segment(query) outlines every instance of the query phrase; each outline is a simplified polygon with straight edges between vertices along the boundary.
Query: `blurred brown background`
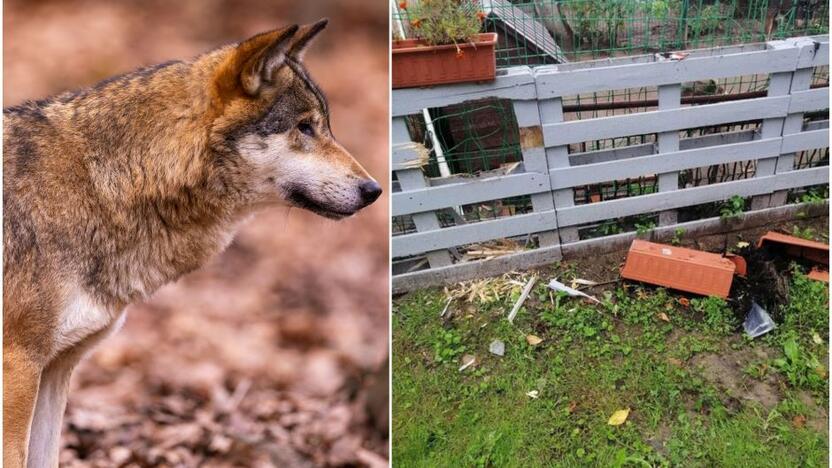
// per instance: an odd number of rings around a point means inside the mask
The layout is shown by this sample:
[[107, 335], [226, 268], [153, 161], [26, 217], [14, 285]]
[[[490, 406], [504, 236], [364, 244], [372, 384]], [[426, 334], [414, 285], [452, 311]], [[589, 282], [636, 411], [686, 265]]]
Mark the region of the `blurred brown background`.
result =
[[[65, 426], [62, 466], [263, 466], [374, 465], [387, 459], [388, 203], [386, 196], [356, 217], [336, 223], [295, 209], [264, 212], [245, 227], [228, 250], [207, 268], [159, 291], [150, 302], [131, 307], [125, 328], [97, 348], [75, 374]], [[334, 134], [387, 190], [388, 154], [387, 2], [382, 0], [287, 0], [4, 1], [4, 106], [91, 84], [109, 76], [171, 59], [185, 58], [278, 26], [330, 17], [330, 26], [307, 54], [307, 66], [329, 98]]]

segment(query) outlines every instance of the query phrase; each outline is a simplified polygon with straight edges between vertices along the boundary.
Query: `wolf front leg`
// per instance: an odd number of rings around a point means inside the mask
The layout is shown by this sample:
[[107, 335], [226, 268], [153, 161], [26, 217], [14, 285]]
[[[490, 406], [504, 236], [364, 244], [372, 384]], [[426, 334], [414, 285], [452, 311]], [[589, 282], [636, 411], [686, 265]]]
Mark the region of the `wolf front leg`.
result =
[[78, 361], [74, 356], [62, 356], [49, 364], [41, 374], [38, 396], [30, 431], [28, 468], [55, 468], [59, 467], [60, 439], [63, 417], [68, 397], [70, 377]]
[[104, 328], [86, 337], [80, 342], [56, 356], [42, 371], [36, 407], [31, 425], [31, 434], [29, 442], [29, 453], [28, 468], [59, 468], [60, 440], [63, 417], [65, 412], [68, 398], [70, 380], [72, 373], [80, 361], [95, 345], [122, 326], [126, 317], [122, 312], [115, 321]]
[[30, 430], [39, 388], [39, 384], [42, 371], [41, 366], [24, 351], [13, 345], [5, 345], [3, 350], [3, 468], [25, 468], [27, 464], [27, 450], [30, 434]]

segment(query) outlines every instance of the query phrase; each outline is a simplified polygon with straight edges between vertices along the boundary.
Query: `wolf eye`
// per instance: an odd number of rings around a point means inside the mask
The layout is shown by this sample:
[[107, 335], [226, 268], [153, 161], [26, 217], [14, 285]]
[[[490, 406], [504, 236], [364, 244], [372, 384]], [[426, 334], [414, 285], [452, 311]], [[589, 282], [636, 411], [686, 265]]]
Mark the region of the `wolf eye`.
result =
[[310, 124], [302, 122], [303, 123], [299, 123], [297, 127], [300, 132], [308, 136], [312, 137], [316, 134], [313, 128]]

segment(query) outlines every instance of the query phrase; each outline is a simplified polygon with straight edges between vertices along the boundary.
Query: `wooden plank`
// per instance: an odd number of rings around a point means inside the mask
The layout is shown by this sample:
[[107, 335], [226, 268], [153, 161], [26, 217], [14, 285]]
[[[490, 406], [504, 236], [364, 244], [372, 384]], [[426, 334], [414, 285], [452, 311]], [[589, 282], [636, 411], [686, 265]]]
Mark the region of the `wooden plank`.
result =
[[[656, 62], [655, 54], [642, 54], [640, 55], [630, 55], [619, 57], [613, 57], [546, 66], [536, 67], [535, 70], [547, 70], [550, 72], [557, 70], [566, 72], [570, 71], [602, 68], [616, 66], [620, 66], [636, 64], [647, 64]], [[687, 58], [688, 59], [755, 52], [765, 51], [769, 48], [765, 42], [759, 42], [755, 43], [750, 43], [698, 49], [687, 49], [682, 52], [689, 54]]]
[[493, 82], [444, 85], [426, 88], [413, 88], [392, 90], [392, 116], [397, 117], [420, 113], [422, 109], [448, 106], [468, 101], [494, 97], [517, 100], [534, 100], [536, 96], [534, 78], [531, 69], [525, 66], [505, 69], [498, 71], [498, 75]]
[[[402, 193], [412, 190], [420, 189], [426, 187], [427, 183], [421, 169], [408, 169], [396, 171], [396, 173]], [[440, 229], [439, 219], [435, 213], [419, 213], [412, 216], [414, 224], [418, 232], [432, 231]], [[397, 117], [392, 119], [391, 130], [391, 140], [393, 145], [410, 143], [410, 138], [404, 117]], [[450, 253], [445, 250], [438, 250], [427, 253], [427, 258], [431, 267], [438, 267], [450, 265], [452, 263]]]
[[[655, 152], [655, 143], [646, 143], [611, 149], [579, 153], [573, 153], [569, 155], [571, 166], [575, 166], [600, 163], [650, 155]], [[737, 131], [680, 139], [680, 149], [684, 150], [723, 145], [751, 141], [755, 138], [756, 130], [742, 130]]]
[[[817, 111], [829, 108], [829, 87], [817, 88], [804, 91], [791, 92], [791, 101], [788, 109], [788, 113], [810, 112]], [[809, 71], [811, 76], [811, 69]]]
[[699, 57], [689, 56], [683, 60], [633, 64], [564, 71], [565, 67], [541, 67], [536, 73], [538, 97], [542, 99], [601, 91], [656, 86], [702, 80], [748, 75], [791, 71], [795, 69], [799, 49], [793, 46], [745, 53]]
[[558, 221], [561, 226], [572, 226], [604, 220], [690, 206], [727, 199], [735, 195], [746, 197], [790, 188], [822, 184], [828, 182], [828, 167], [815, 168], [775, 175], [689, 188], [666, 193], [658, 193], [577, 206], [558, 210]]
[[[534, 128], [537, 138], [525, 138], [526, 144], [521, 144], [523, 163], [528, 172], [532, 172], [544, 175], [546, 193], [537, 193], [532, 195], [531, 200], [534, 212], [546, 212], [555, 210], [554, 200], [549, 185], [548, 172], [549, 168], [545, 150], [543, 146], [540, 109], [538, 101], [513, 101], [513, 107], [518, 126], [521, 130], [521, 141], [524, 141], [522, 128]], [[547, 247], [557, 245], [561, 242], [556, 231], [538, 233], [538, 240], [541, 247]]]
[[419, 168], [428, 162], [426, 157], [427, 149], [421, 144], [414, 142], [408, 143], [400, 143], [391, 145], [391, 171]]
[[[543, 100], [539, 102], [541, 125], [556, 124], [563, 122], [564, 116], [562, 98]], [[570, 161], [568, 151], [568, 147], [564, 145], [548, 147], [545, 150], [547, 163], [550, 170], [570, 166]], [[574, 205], [574, 194], [572, 188], [566, 189], [554, 190], [552, 194], [555, 210]], [[559, 226], [558, 233], [559, 243], [571, 242], [578, 239], [578, 233], [577, 229], [571, 228], [564, 229]]]
[[393, 257], [401, 257], [473, 243], [552, 230], [557, 226], [554, 211], [518, 215], [459, 226], [448, 227], [440, 230], [414, 233], [393, 237], [391, 241]]
[[782, 118], [786, 115], [790, 99], [789, 96], [778, 96], [682, 108], [670, 110], [655, 111], [550, 124], [543, 124], [544, 142], [547, 147], [551, 147], [601, 139], [646, 134], [758, 119], [775, 118]]
[[[681, 104], [681, 84], [675, 84], [663, 85], [658, 88], [659, 111], [678, 109]], [[672, 153], [679, 151], [679, 144], [680, 136], [678, 130], [658, 133], [657, 138], [657, 148], [660, 154]], [[655, 172], [659, 173], [658, 180], [658, 186], [659, 192], [669, 192], [679, 189], [678, 171], [664, 171], [656, 170]], [[677, 223], [677, 213], [674, 211], [664, 211], [659, 214], [659, 225], [663, 226]]]
[[796, 38], [797, 44], [803, 47], [797, 61], [796, 68], [807, 68], [826, 65], [829, 64], [830, 51], [829, 44], [829, 36], [827, 35], [820, 38]]
[[447, 267], [425, 270], [393, 276], [393, 290], [395, 294], [438, 285], [455, 283], [478, 278], [482, 278], [520, 269], [532, 268], [547, 265], [559, 261], [561, 257], [560, 246], [546, 247], [479, 261], [459, 263]]
[[[392, 288], [394, 295], [425, 288], [456, 283], [463, 281], [500, 275], [506, 272], [546, 266], [564, 258], [569, 260], [590, 259], [595, 256], [621, 250], [626, 250], [636, 236], [635, 231], [616, 235], [580, 241], [563, 246], [564, 255], [562, 257], [560, 248], [545, 248], [517, 253], [480, 261], [460, 263], [450, 266], [392, 276]], [[657, 241], [668, 241], [675, 236], [677, 229], [684, 229], [686, 236], [703, 236], [751, 229], [773, 223], [796, 219], [799, 215], [802, 219], [826, 216], [829, 208], [828, 202], [818, 204], [795, 204], [742, 213], [729, 222], [717, 217], [693, 221], [670, 226], [656, 228], [651, 232]]]
[[763, 157], [777, 157], [781, 151], [781, 139], [777, 138], [765, 139], [719, 146], [691, 149], [611, 161], [588, 165], [573, 166], [568, 168], [555, 169], [550, 172], [552, 187], [556, 189], [610, 181], [681, 170], [698, 167], [755, 159]]
[[549, 192], [549, 183], [545, 174], [535, 173], [524, 173], [505, 176], [495, 177], [468, 182], [430, 187], [393, 194], [391, 203], [392, 215], [396, 216], [431, 211], [439, 209], [488, 201], [517, 196]]
[[[769, 81], [767, 96], [772, 97], [787, 97], [791, 99], [789, 95], [794, 72], [789, 72], [785, 73], [775, 73], [770, 76]], [[774, 117], [764, 118], [761, 127], [760, 134], [762, 138], [770, 138], [782, 136], [783, 123], [785, 120], [785, 116], [776, 116]], [[758, 161], [754, 177], [766, 177], [775, 173], [777, 161], [777, 157], [771, 158], [763, 158]], [[752, 209], [761, 209], [771, 206], [771, 195], [770, 194], [761, 194], [753, 198], [751, 202]]]
[[795, 134], [785, 135], [783, 138], [781, 153], [792, 153], [807, 150], [828, 147], [830, 137], [828, 128], [818, 130], [804, 131]]
[[[783, 136], [800, 133], [802, 131], [804, 124], [803, 112], [797, 109], [802, 109], [811, 108], [811, 106], [801, 105], [794, 106], [796, 99], [799, 103], [802, 99], [801, 94], [809, 92], [813, 76], [813, 68], [803, 68], [797, 70], [793, 73], [790, 88], [790, 94], [792, 98], [789, 115], [784, 119], [781, 133]], [[794, 166], [794, 152], [784, 152], [776, 160], [775, 173], [781, 173], [793, 170]], [[788, 196], [788, 191], [779, 191], [772, 194], [769, 198], [769, 206], [778, 206], [786, 203]], [[823, 99], [822, 107], [828, 107], [828, 88], [820, 91], [826, 91], [824, 96], [810, 96], [816, 99]], [[814, 47], [815, 42], [810, 42], [814, 53]]]

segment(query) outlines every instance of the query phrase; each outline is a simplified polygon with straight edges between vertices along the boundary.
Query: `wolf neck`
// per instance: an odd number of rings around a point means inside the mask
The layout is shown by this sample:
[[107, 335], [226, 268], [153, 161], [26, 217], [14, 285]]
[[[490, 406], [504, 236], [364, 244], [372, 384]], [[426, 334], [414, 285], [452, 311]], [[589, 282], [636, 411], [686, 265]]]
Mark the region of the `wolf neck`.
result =
[[244, 214], [233, 189], [212, 166], [209, 151], [210, 121], [206, 116], [211, 105], [186, 64], [168, 66], [147, 76], [126, 80], [117, 87], [110, 85], [99, 91], [93, 91], [74, 104], [74, 126], [83, 137], [86, 150], [83, 159], [94, 193], [101, 207], [98, 234], [105, 233], [99, 249], [110, 252], [105, 265], [90, 273], [84, 280], [107, 300], [126, 304], [147, 297], [160, 287], [199, 267], [229, 243], [233, 229]]

